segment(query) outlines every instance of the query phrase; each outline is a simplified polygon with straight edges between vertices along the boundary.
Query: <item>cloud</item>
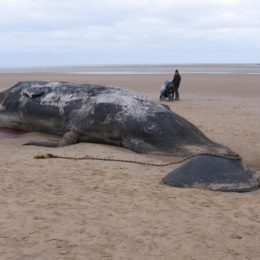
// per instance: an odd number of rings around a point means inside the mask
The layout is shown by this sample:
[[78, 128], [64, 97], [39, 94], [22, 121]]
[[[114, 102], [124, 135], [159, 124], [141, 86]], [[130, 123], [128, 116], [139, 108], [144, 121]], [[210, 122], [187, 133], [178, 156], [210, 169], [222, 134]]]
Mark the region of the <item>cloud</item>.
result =
[[[144, 63], [153, 56], [160, 62], [160, 58], [165, 60], [170, 56], [176, 56], [176, 50], [190, 53], [194, 48], [190, 47], [193, 43], [196, 52], [200, 51], [205, 53], [214, 46], [221, 51], [228, 51], [231, 46], [236, 44], [238, 49], [242, 43], [244, 48], [253, 46], [255, 51], [259, 53], [258, 41], [259, 44], [260, 12], [260, 5], [258, 1], [248, 0], [184, 0], [180, 1], [172, 0], [133, 0], [129, 1], [113, 0], [102, 1], [98, 0], [58, 0], [54, 1], [46, 0], [0, 0], [1, 15], [0, 20], [0, 55], [16, 54], [18, 58], [20, 54], [27, 53], [33, 64], [33, 58], [36, 54], [49, 56], [60, 53], [60, 58], [56, 57], [56, 62], [62, 61], [61, 56], [75, 53], [75, 57], [81, 53], [89, 57], [100, 54], [104, 56], [103, 63], [110, 63], [106, 58], [115, 57], [119, 58], [118, 53], [124, 54], [125, 61], [133, 59], [133, 53], [139, 54], [136, 60], [142, 58]], [[131, 57], [126, 55], [130, 52]]]

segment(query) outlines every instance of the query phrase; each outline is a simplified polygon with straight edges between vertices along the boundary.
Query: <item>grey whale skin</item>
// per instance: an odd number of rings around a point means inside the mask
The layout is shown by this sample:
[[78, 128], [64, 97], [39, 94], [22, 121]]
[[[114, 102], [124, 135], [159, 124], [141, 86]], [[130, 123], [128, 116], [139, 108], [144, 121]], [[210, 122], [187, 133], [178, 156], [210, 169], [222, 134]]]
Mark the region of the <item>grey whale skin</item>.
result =
[[30, 131], [35, 131], [62, 136], [61, 141], [32, 141], [27, 144], [54, 147], [64, 146], [81, 142], [92, 142], [110, 144], [124, 147], [139, 153], [166, 155], [184, 157], [205, 153], [236, 158], [240, 156], [227, 147], [216, 143], [207, 138], [199, 129], [182, 117], [173, 112], [165, 106], [136, 92], [121, 88], [86, 84], [80, 84], [52, 81], [23, 81], [0, 93], [0, 127]]
[[176, 156], [188, 156], [203, 152], [229, 156], [236, 156], [236, 154], [228, 148], [210, 140], [195, 126], [166, 107], [136, 92], [121, 88], [86, 84], [82, 85], [64, 82], [42, 81], [27, 81], [17, 83], [16, 85], [0, 94], [0, 127], [48, 133], [63, 136], [62, 140], [56, 143], [46, 142], [39, 145], [54, 146], [62, 146], [79, 142], [89, 142], [106, 143], [125, 147], [138, 153], [165, 154]]

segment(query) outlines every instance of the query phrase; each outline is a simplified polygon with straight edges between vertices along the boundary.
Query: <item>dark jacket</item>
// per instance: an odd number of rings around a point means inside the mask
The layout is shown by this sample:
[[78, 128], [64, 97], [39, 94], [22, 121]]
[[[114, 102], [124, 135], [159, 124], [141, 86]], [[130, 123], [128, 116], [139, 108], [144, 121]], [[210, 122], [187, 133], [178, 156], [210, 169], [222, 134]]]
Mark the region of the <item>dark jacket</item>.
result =
[[181, 75], [178, 73], [176, 73], [176, 75], [175, 73], [172, 81], [175, 87], [179, 87], [181, 80]]

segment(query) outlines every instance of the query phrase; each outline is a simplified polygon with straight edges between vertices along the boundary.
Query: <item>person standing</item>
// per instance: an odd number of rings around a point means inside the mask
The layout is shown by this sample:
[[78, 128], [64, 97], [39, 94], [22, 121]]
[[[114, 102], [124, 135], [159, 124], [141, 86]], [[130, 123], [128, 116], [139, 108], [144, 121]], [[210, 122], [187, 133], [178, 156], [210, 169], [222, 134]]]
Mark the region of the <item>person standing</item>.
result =
[[179, 100], [179, 92], [178, 90], [180, 85], [181, 79], [181, 75], [180, 75], [178, 70], [175, 70], [175, 72], [172, 82], [174, 85], [174, 90], [173, 97], [175, 100]]

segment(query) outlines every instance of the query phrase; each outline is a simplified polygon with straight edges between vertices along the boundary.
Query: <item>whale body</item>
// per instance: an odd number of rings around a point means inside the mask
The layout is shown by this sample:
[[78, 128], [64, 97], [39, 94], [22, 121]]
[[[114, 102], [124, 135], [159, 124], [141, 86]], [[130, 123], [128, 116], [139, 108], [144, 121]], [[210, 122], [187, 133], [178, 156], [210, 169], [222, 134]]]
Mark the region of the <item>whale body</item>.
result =
[[139, 153], [172, 155], [177, 156], [188, 156], [200, 153], [210, 153], [227, 156], [236, 156], [238, 155], [226, 147], [210, 140], [194, 125], [165, 106], [136, 92], [121, 88], [88, 84], [80, 84], [52, 81], [27, 81], [18, 83], [10, 89], [0, 93], [0, 127], [48, 133], [63, 137], [59, 142], [39, 142], [35, 141], [30, 144], [49, 146], [63, 146], [80, 142], [90, 142], [103, 143], [121, 146]]
[[[0, 93], [0, 127], [20, 130], [41, 132], [61, 136], [59, 141], [31, 141], [26, 144], [53, 147], [58, 147], [75, 144], [79, 142], [91, 142], [109, 144], [124, 147], [138, 153], [165, 155], [179, 157], [195, 157], [163, 178], [163, 183], [177, 187], [203, 187], [211, 190], [230, 191], [249, 191], [259, 187], [259, 178], [255, 177], [257, 173], [248, 169], [243, 163], [239, 155], [227, 147], [211, 140], [194, 125], [165, 106], [139, 93], [122, 88], [89, 84], [78, 84], [56, 81], [23, 81]], [[202, 157], [196, 155], [207, 155]], [[238, 184], [240, 179], [242, 184]]]

